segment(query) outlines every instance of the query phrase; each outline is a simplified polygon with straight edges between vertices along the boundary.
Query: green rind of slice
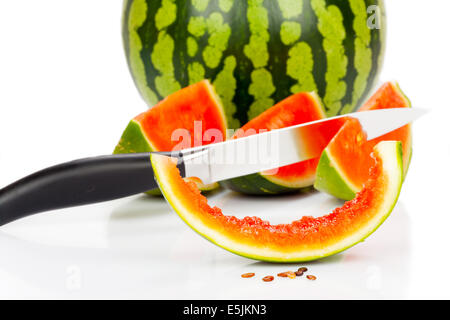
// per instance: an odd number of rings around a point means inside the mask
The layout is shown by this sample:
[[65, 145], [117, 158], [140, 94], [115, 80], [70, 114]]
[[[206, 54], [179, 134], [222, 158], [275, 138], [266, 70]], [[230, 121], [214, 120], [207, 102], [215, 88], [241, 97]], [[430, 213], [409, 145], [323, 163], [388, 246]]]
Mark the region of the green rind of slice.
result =
[[317, 168], [316, 176], [316, 180], [314, 184], [314, 188], [322, 192], [324, 192], [343, 200], [349, 200], [353, 199], [358, 191], [349, 183], [337, 169], [337, 165], [332, 161], [327, 149], [325, 149], [322, 154]]
[[298, 186], [290, 185], [286, 181], [286, 183], [277, 182], [277, 183], [272, 182], [268, 177], [263, 175], [259, 173], [249, 175], [240, 177], [234, 178], [220, 182], [220, 184], [229, 189], [241, 193], [251, 195], [259, 195], [263, 196], [281, 194], [291, 193], [298, 192], [307, 192], [313, 190], [312, 186], [308, 186], [300, 188]]

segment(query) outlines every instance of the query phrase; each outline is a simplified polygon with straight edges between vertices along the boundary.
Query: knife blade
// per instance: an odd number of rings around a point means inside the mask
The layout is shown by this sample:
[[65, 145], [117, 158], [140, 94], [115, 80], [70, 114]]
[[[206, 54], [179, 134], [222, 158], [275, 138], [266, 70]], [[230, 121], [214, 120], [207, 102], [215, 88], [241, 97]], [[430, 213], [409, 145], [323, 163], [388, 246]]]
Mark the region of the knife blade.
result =
[[323, 150], [341, 127], [345, 120], [350, 117], [358, 119], [366, 133], [369, 140], [373, 139], [399, 128], [415, 120], [425, 113], [424, 109], [412, 108], [394, 108], [390, 109], [373, 110], [342, 115], [266, 132], [232, 140], [210, 145], [203, 149], [195, 148], [182, 151], [185, 177], [194, 176], [200, 178], [206, 184], [269, 170], [271, 174], [277, 173], [274, 169], [320, 156]]
[[[357, 118], [371, 139], [408, 124], [422, 115], [424, 111], [420, 109], [402, 108], [359, 112], [316, 121], [248, 136], [219, 143], [179, 151], [158, 153], [178, 158], [178, 166], [183, 177], [199, 177], [205, 184], [263, 171], [272, 170], [291, 164], [319, 156], [323, 150], [348, 117]], [[139, 153], [103, 156], [81, 159], [57, 165], [37, 172], [0, 189], [0, 225], [40, 212], [112, 200], [144, 192], [157, 187], [150, 161], [150, 153]]]

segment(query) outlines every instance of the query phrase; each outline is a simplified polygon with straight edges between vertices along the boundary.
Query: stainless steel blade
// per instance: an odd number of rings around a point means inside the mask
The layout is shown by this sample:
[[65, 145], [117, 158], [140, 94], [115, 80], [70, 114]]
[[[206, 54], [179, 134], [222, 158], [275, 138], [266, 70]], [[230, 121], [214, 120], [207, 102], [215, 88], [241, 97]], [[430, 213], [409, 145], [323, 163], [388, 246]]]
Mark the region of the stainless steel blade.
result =
[[265, 172], [265, 174], [273, 174], [277, 173], [277, 168], [313, 158], [318, 157], [343, 124], [347, 117], [357, 118], [366, 132], [369, 140], [380, 136], [403, 126], [415, 120], [425, 113], [423, 109], [411, 108], [395, 108], [391, 109], [375, 110], [343, 115], [261, 133], [206, 146], [187, 149], [182, 151], [187, 177], [192, 176], [199, 177], [205, 184], [259, 172]]
[[367, 139], [371, 140], [394, 130], [414, 121], [426, 113], [426, 110], [418, 108], [394, 108], [390, 109], [386, 109], [352, 113], [347, 115], [348, 116], [358, 119], [367, 134]]

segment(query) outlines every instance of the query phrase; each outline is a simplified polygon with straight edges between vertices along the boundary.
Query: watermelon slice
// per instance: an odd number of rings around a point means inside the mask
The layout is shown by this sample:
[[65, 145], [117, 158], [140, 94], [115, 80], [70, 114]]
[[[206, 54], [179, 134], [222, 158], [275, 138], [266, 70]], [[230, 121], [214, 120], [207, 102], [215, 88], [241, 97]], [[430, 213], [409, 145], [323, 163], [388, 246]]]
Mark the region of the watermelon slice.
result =
[[318, 218], [304, 217], [289, 224], [273, 225], [256, 217], [237, 218], [233, 216], [225, 216], [219, 208], [209, 206], [206, 199], [200, 192], [195, 184], [182, 179], [176, 165], [176, 159], [154, 154], [150, 157], [157, 181], [166, 199], [177, 213], [191, 228], [210, 241], [223, 248], [239, 255], [259, 260], [279, 262], [294, 262], [318, 259], [340, 252], [360, 242], [376, 230], [389, 215], [395, 206], [402, 186], [403, 167], [401, 142], [385, 141], [379, 143], [374, 149], [373, 156], [375, 160], [364, 187], [353, 200], [346, 203], [329, 214]]
[[[241, 193], [258, 195], [286, 193], [302, 190], [309, 190], [314, 181], [319, 158], [315, 158], [284, 167], [278, 168], [277, 173], [269, 172], [265, 172], [239, 177], [222, 182], [220, 183], [228, 188]], [[232, 138], [234, 139], [280, 128], [287, 127], [311, 121], [322, 119], [326, 117], [319, 97], [314, 93], [307, 93], [303, 92], [292, 95], [264, 112], [260, 115], [249, 122], [236, 132]], [[338, 131], [338, 127], [334, 132], [327, 133], [330, 139]]]
[[[208, 80], [203, 81], [187, 87], [172, 94], [147, 111], [139, 115], [130, 121], [114, 151], [115, 154], [126, 153], [133, 153], [157, 151], [171, 151], [223, 141], [226, 137], [227, 122], [221, 102], [214, 89]], [[217, 188], [219, 184], [204, 185], [199, 180], [195, 179], [202, 191], [208, 191]], [[147, 192], [153, 195], [160, 194], [159, 189]]]
[[[394, 131], [370, 141], [366, 141], [366, 136], [362, 131], [358, 121], [353, 120], [345, 124], [331, 141], [321, 156], [317, 170], [317, 177], [314, 187], [318, 190], [322, 191], [341, 199], [348, 200], [354, 198], [355, 194], [361, 190], [369, 175], [369, 169], [371, 165], [370, 154], [374, 146], [381, 141], [392, 140], [402, 142], [404, 176], [406, 176], [412, 153], [411, 125], [407, 125]], [[410, 102], [396, 83], [388, 82], [383, 85], [358, 111], [392, 108], [407, 108], [411, 107]]]

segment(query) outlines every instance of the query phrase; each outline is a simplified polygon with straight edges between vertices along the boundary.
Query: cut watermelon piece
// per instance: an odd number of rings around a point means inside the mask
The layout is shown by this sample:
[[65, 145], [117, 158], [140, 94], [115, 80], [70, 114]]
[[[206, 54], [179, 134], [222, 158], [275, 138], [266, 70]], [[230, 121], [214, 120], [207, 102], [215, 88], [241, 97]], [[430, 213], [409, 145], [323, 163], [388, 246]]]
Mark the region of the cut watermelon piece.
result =
[[[187, 87], [172, 94], [147, 111], [139, 115], [130, 121], [114, 151], [115, 154], [126, 153], [134, 153], [158, 151], [172, 151], [221, 141], [226, 138], [227, 123], [221, 102], [214, 89], [207, 79]], [[219, 184], [204, 185], [197, 179], [195, 179], [202, 191], [209, 191], [217, 188]], [[148, 194], [156, 195], [161, 193], [156, 189], [148, 192]]]
[[360, 242], [376, 230], [389, 215], [396, 204], [402, 185], [402, 151], [400, 142], [385, 141], [379, 143], [374, 149], [373, 156], [375, 160], [364, 188], [355, 198], [329, 214], [318, 218], [304, 217], [289, 224], [273, 225], [256, 217], [237, 218], [233, 216], [225, 216], [218, 207], [210, 207], [194, 183], [184, 181], [181, 177], [175, 159], [155, 154], [150, 156], [155, 175], [164, 196], [179, 216], [193, 229], [208, 240], [229, 251], [253, 259], [278, 262], [293, 262], [313, 260], [340, 252]]
[[[411, 102], [401, 89], [398, 83], [394, 82], [387, 82], [379, 88], [379, 90], [357, 111], [364, 111], [393, 108], [411, 108]], [[382, 141], [389, 141], [389, 140], [402, 142], [404, 167], [404, 174], [405, 178], [408, 170], [412, 155], [412, 128], [411, 123], [394, 131], [372, 140], [370, 142], [374, 145]]]
[[[317, 166], [319, 158], [316, 158], [279, 168], [278, 169], [276, 175], [269, 172], [264, 172], [231, 179], [220, 183], [228, 188], [241, 193], [258, 195], [265, 194], [274, 194], [285, 193], [308, 189], [313, 185]], [[234, 139], [276, 129], [287, 127], [325, 118], [325, 114], [319, 97], [314, 93], [307, 93], [303, 92], [292, 95], [266, 111], [249, 122], [235, 133], [232, 139]], [[334, 132], [327, 130], [328, 140], [338, 131], [338, 126]]]
[[[402, 142], [404, 176], [406, 176], [412, 153], [412, 133], [410, 124], [370, 141], [366, 141], [366, 137], [358, 121], [352, 120], [345, 124], [331, 141], [321, 156], [317, 170], [317, 177], [314, 187], [318, 190], [322, 191], [341, 199], [348, 200], [354, 198], [355, 194], [361, 190], [368, 177], [371, 164], [370, 155], [374, 146], [381, 141], [398, 141]], [[392, 108], [407, 108], [411, 107], [410, 102], [396, 83], [388, 82], [381, 87], [358, 111], [362, 111]]]

